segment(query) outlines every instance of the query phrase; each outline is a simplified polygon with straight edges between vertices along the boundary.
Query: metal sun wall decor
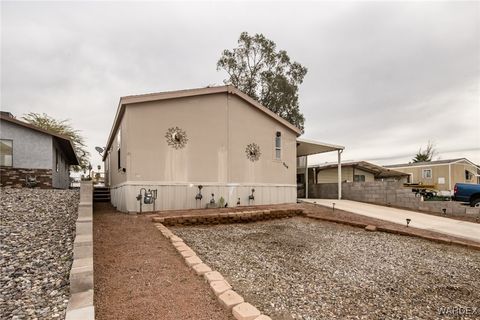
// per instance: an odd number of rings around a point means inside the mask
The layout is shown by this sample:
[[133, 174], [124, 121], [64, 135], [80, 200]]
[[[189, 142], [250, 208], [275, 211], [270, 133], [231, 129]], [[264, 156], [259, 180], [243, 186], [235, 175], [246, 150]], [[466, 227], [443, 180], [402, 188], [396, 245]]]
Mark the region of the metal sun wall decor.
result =
[[186, 132], [178, 127], [172, 127], [167, 130], [165, 136], [168, 145], [178, 150], [179, 149], [184, 148], [188, 140], [186, 133]]
[[247, 145], [245, 152], [248, 159], [253, 162], [256, 161], [258, 161], [261, 155], [260, 147], [255, 143], [251, 143]]

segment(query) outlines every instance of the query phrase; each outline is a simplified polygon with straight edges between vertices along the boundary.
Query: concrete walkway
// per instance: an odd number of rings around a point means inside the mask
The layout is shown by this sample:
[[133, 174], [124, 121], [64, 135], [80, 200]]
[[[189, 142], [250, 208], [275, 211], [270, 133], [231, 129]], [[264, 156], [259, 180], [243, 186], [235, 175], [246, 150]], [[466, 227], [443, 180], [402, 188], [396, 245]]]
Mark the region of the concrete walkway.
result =
[[449, 235], [463, 238], [475, 241], [480, 243], [480, 224], [452, 219], [435, 216], [418, 212], [359, 202], [347, 200], [321, 199], [302, 199], [302, 201], [308, 202], [329, 207], [335, 202], [335, 208], [361, 215], [384, 220], [399, 224], [406, 225], [406, 219], [411, 218], [410, 226], [416, 228], [434, 231]]

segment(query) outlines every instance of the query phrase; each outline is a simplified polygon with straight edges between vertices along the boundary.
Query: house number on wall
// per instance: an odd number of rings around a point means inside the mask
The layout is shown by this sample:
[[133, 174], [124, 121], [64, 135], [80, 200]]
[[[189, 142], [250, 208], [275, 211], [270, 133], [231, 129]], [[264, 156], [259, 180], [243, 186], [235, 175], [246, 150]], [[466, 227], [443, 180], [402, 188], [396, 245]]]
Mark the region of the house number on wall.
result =
[[166, 140], [168, 145], [176, 149], [179, 149], [184, 148], [188, 140], [186, 133], [186, 132], [178, 127], [173, 127], [168, 129], [165, 135]]

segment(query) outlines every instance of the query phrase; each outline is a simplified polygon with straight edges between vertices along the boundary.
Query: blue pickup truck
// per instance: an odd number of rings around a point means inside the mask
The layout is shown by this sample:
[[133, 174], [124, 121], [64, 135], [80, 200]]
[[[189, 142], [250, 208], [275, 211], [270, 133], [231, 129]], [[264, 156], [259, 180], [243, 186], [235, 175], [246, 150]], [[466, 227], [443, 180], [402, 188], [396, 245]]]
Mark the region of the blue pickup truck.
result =
[[468, 202], [471, 207], [480, 207], [480, 184], [474, 184], [456, 183], [454, 189], [454, 200], [457, 201]]

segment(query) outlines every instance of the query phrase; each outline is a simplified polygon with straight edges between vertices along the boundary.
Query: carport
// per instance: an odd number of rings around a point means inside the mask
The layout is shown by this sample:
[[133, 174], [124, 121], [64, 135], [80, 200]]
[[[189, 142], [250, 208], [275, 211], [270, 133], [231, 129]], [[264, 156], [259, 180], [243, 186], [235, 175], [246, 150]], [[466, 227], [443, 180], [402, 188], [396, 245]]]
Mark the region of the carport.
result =
[[297, 164], [301, 163], [302, 158], [304, 163], [305, 169], [305, 198], [308, 198], [308, 156], [322, 153], [331, 152], [337, 151], [338, 155], [338, 164], [337, 162], [338, 170], [338, 199], [342, 199], [341, 174], [341, 155], [345, 147], [343, 146], [330, 144], [317, 141], [297, 138]]

